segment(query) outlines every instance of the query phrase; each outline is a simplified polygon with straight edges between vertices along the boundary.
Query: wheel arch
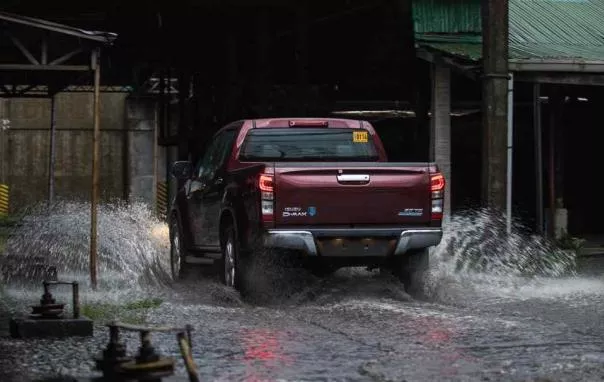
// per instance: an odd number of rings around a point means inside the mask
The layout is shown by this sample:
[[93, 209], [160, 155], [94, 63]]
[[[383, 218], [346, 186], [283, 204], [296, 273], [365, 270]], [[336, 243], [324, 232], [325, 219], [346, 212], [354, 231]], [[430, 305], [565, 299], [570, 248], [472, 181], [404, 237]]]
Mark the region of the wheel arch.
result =
[[168, 220], [168, 227], [170, 231], [170, 238], [172, 234], [172, 222], [175, 220], [178, 225], [179, 231], [180, 229], [181, 238], [183, 241], [184, 248], [189, 249], [192, 242], [192, 239], [190, 231], [187, 226], [183, 223], [182, 215], [179, 208], [173, 208], [170, 213]]
[[219, 240], [221, 247], [226, 240], [225, 231], [228, 226], [232, 225], [235, 230], [236, 234], [240, 231], [239, 230], [237, 225], [237, 221], [235, 213], [231, 208], [225, 208], [221, 213], [219, 221]]

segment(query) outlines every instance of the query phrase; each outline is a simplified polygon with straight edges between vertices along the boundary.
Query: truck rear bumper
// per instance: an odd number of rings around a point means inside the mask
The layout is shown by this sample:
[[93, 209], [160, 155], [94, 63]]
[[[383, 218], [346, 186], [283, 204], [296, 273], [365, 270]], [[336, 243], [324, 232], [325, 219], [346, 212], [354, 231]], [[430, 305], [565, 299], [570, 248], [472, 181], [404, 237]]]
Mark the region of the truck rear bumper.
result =
[[426, 227], [424, 228], [404, 228], [354, 229], [304, 229], [300, 230], [278, 229], [268, 230], [265, 235], [264, 240], [265, 247], [272, 248], [299, 250], [310, 256], [378, 256], [401, 255], [410, 250], [421, 249], [438, 245], [442, 238], [442, 228], [436, 228]]

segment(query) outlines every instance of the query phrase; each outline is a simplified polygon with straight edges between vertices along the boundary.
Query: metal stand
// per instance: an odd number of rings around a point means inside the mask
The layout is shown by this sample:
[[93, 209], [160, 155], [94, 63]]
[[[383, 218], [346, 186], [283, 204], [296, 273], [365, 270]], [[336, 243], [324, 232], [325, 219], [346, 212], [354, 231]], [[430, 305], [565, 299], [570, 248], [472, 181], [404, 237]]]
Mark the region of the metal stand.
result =
[[[28, 318], [12, 318], [9, 325], [12, 338], [33, 338], [56, 337], [61, 338], [66, 337], [79, 336], [84, 337], [93, 335], [93, 321], [80, 315], [79, 288], [78, 282], [48, 281], [43, 281], [44, 292], [38, 305], [32, 306], [32, 311]], [[56, 285], [72, 285], [72, 295], [73, 317], [64, 317], [64, 310], [65, 304], [57, 302], [50, 291], [50, 287]]]
[[79, 286], [78, 282], [47, 281], [43, 281], [44, 293], [40, 301], [40, 305], [32, 306], [32, 313], [30, 314], [30, 318], [35, 319], [59, 319], [63, 316], [65, 304], [56, 303], [56, 301], [50, 292], [50, 285], [72, 285], [73, 316], [74, 320], [80, 318], [79, 291]]
[[[189, 379], [194, 382], [199, 380], [191, 355], [191, 335], [192, 327], [188, 325], [184, 328], [156, 327], [147, 327], [123, 324], [113, 322], [107, 325], [110, 331], [110, 341], [102, 356], [96, 360], [97, 370], [102, 371], [104, 381], [138, 381], [161, 382], [163, 378], [174, 375], [175, 359], [167, 357], [162, 357], [151, 344], [151, 332], [177, 332], [177, 338], [189, 375]], [[134, 358], [127, 356], [125, 346], [119, 342], [119, 330], [139, 331], [141, 342], [138, 353]]]

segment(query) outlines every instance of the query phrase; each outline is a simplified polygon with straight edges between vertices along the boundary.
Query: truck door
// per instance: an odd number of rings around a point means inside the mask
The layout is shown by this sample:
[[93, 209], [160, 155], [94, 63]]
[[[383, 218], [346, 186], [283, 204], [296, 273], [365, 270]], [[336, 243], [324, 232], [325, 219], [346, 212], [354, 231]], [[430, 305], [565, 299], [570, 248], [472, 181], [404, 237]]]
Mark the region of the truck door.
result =
[[225, 165], [232, 150], [237, 131], [234, 127], [233, 129], [223, 130], [216, 138], [213, 145], [211, 155], [201, 174], [201, 178], [204, 185], [201, 200], [201, 208], [204, 212], [202, 216], [203, 220], [202, 224], [205, 228], [204, 233], [200, 239], [200, 245], [206, 247], [217, 247], [220, 245], [219, 238], [219, 224], [222, 200], [226, 185], [225, 180]]

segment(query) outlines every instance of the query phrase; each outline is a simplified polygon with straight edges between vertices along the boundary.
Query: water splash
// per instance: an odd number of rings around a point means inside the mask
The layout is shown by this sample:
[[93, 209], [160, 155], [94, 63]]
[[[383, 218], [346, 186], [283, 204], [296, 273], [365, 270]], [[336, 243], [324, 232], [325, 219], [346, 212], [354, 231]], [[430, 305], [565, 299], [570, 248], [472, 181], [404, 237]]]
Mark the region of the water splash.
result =
[[506, 232], [505, 216], [486, 210], [474, 210], [466, 213], [453, 216], [445, 227], [442, 242], [432, 253], [432, 261], [435, 265], [429, 274], [426, 287], [428, 295], [442, 299], [455, 294], [452, 289], [480, 291], [481, 295], [506, 293], [510, 294], [514, 291], [527, 290], [527, 286], [536, 287], [551, 279], [572, 278], [576, 277], [576, 254], [572, 251], [562, 250], [546, 239], [535, 235], [527, 234], [528, 230], [519, 223], [514, 222], [510, 236]]
[[[170, 281], [169, 270], [169, 240], [167, 226], [154, 217], [150, 209], [145, 204], [128, 204], [117, 202], [98, 206], [98, 271], [99, 289], [130, 291], [164, 284]], [[80, 281], [86, 290], [90, 286], [89, 271], [90, 208], [88, 203], [64, 201], [50, 206], [42, 205], [31, 208], [7, 241], [3, 257], [3, 272], [6, 284], [15, 284], [24, 281], [18, 278], [29, 273], [39, 263], [56, 266], [59, 278]]]

